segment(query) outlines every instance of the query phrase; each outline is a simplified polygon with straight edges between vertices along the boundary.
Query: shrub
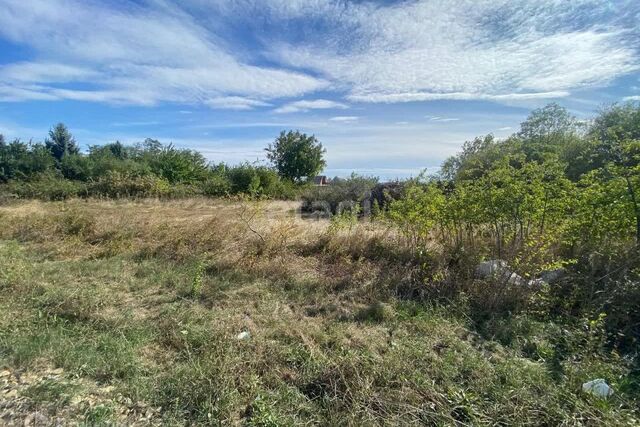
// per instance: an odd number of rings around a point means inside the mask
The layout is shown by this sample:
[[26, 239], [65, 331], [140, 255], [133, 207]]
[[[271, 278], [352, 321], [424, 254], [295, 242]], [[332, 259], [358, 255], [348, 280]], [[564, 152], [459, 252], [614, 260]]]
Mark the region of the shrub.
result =
[[[328, 213], [334, 214], [339, 212], [344, 209], [350, 209], [356, 204], [362, 206], [362, 213], [369, 213], [371, 206], [368, 205], [371, 195], [371, 191], [378, 182], [378, 178], [361, 176], [354, 173], [350, 177], [345, 179], [337, 178], [331, 181], [330, 185], [319, 187], [310, 187], [302, 194], [303, 210], [308, 211], [313, 211], [321, 209], [329, 211]], [[368, 206], [363, 206], [366, 201]]]
[[199, 183], [198, 186], [203, 195], [217, 197], [225, 196], [230, 194], [232, 186], [230, 179], [225, 175], [221, 173], [211, 173], [206, 180]]
[[89, 184], [88, 191], [92, 196], [117, 198], [128, 197], [161, 197], [169, 194], [171, 190], [170, 184], [165, 180], [152, 175], [142, 176], [131, 176], [122, 174], [114, 171], [110, 171], [103, 177], [94, 182]]
[[271, 198], [293, 198], [296, 194], [296, 187], [294, 183], [280, 178], [275, 170], [264, 166], [257, 166], [247, 163], [226, 169], [226, 174], [231, 185], [231, 193], [236, 194], [246, 194], [252, 196], [263, 196]]
[[47, 201], [54, 201], [77, 197], [86, 195], [87, 189], [84, 183], [64, 179], [55, 173], [47, 172], [38, 175], [29, 181], [13, 181], [7, 184], [6, 192], [13, 194], [20, 198], [24, 198], [39, 199]]

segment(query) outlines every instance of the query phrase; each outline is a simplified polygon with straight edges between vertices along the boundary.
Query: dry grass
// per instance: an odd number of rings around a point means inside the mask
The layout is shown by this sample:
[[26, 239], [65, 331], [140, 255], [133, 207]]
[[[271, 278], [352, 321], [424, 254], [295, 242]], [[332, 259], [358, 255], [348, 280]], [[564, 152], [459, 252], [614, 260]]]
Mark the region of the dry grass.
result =
[[[611, 402], [598, 402], [578, 392], [580, 382], [597, 374], [614, 382], [626, 375], [625, 368], [594, 359], [567, 364], [563, 381], [554, 381], [544, 359], [524, 358], [520, 348], [510, 348], [480, 338], [469, 330], [469, 324], [453, 311], [397, 299], [397, 287], [411, 275], [407, 254], [393, 231], [378, 223], [361, 223], [351, 227], [334, 227], [326, 221], [308, 221], [297, 217], [295, 202], [251, 202], [196, 199], [177, 201], [70, 201], [63, 203], [24, 202], [0, 207], [0, 291], [8, 297], [0, 300], [0, 361], [11, 372], [41, 372], [43, 366], [63, 369], [62, 382], [75, 378], [108, 389], [93, 406], [74, 406], [74, 401], [85, 401], [86, 387], [64, 389], [65, 401], [46, 402], [50, 388], [19, 391], [20, 406], [0, 405], [0, 420], [19, 424], [39, 407], [49, 422], [62, 414], [68, 422], [125, 422], [130, 423], [283, 425], [512, 424], [533, 425], [631, 423], [635, 417], [628, 395], [619, 392]], [[142, 406], [156, 408], [148, 414], [135, 409]], [[249, 332], [249, 339], [237, 340], [239, 332]]]

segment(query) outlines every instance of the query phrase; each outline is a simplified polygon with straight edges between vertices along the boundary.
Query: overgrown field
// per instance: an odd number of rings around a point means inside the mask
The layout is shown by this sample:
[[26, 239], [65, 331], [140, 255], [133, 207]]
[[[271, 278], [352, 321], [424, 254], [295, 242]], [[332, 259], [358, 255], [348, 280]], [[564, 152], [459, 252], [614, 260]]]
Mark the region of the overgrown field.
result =
[[[488, 283], [477, 283], [448, 298], [430, 299], [417, 278], [426, 261], [404, 245], [402, 236], [383, 221], [317, 221], [298, 218], [294, 202], [252, 202], [194, 199], [175, 201], [119, 201], [13, 202], [0, 208], [0, 424], [102, 424], [331, 425], [638, 425], [639, 376], [630, 351], [623, 354], [607, 343], [598, 316], [564, 323], [541, 312], [545, 301], [541, 295], [523, 311], [496, 310], [494, 316], [479, 312], [484, 295], [494, 295]], [[581, 384], [602, 377], [616, 390], [606, 401], [581, 392]], [[445, 270], [448, 262], [440, 247], [432, 247], [429, 262]], [[502, 300], [490, 300], [498, 308]]]

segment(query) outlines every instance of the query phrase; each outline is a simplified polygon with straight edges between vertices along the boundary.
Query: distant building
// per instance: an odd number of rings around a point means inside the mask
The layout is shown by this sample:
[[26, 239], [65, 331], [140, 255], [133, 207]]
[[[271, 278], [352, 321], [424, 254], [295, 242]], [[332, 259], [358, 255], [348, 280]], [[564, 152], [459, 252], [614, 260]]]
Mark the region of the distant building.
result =
[[313, 184], [316, 186], [324, 186], [329, 185], [329, 179], [327, 178], [328, 177], [323, 175], [321, 176], [315, 176], [313, 179]]

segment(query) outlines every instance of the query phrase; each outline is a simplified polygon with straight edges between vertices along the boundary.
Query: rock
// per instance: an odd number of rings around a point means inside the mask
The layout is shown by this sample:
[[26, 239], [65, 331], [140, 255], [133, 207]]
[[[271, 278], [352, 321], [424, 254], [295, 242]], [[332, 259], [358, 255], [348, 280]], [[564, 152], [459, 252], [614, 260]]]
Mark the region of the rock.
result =
[[[507, 283], [512, 285], [523, 286], [528, 285], [528, 282], [523, 278], [517, 274], [512, 272], [511, 272], [508, 277]], [[508, 273], [508, 269], [506, 272]]]
[[480, 279], [492, 279], [505, 282], [512, 285], [525, 286], [529, 284], [529, 282], [514, 272], [510, 270], [507, 262], [503, 260], [498, 259], [483, 262], [478, 265], [475, 271], [476, 277]]
[[556, 268], [558, 269], [546, 270], [539, 273], [539, 278], [547, 283], [552, 284], [558, 281], [564, 277], [567, 273], [566, 269], [562, 268]]
[[507, 273], [511, 273], [508, 269], [508, 263], [503, 260], [497, 259], [483, 262], [479, 264], [476, 268], [475, 273], [477, 278], [484, 279], [493, 277]]
[[239, 340], [247, 340], [250, 338], [250, 334], [248, 331], [244, 331], [237, 335], [236, 339]]
[[582, 388], [583, 392], [591, 394], [600, 398], [606, 399], [611, 396], [614, 392], [612, 388], [608, 385], [604, 379], [595, 379], [583, 384]]
[[548, 285], [548, 282], [540, 278], [538, 278], [530, 280], [527, 282], [528, 286], [535, 287], [541, 287], [545, 285]]

